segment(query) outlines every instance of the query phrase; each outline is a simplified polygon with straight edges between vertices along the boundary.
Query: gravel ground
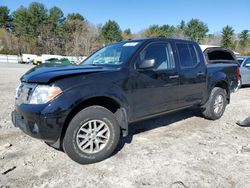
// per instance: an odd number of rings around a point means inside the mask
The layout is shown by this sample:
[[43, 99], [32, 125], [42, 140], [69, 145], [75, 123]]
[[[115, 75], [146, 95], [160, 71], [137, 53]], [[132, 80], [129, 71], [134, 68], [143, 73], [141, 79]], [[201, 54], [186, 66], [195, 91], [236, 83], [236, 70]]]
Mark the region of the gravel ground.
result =
[[95, 164], [87, 165], [80, 165], [72, 161], [62, 152], [49, 147], [41, 141], [27, 136], [17, 128], [13, 127], [10, 118], [10, 114], [13, 109], [15, 89], [19, 82], [20, 76], [32, 67], [28, 65], [14, 65], [0, 64], [0, 102], [1, 106], [0, 111], [0, 188], [11, 187], [105, 187], [195, 187], [250, 187], [250, 125], [243, 127], [236, 124], [237, 121], [242, 121], [250, 117], [250, 88], [245, 88], [241, 89], [236, 93], [232, 94], [231, 104], [228, 106], [224, 115], [220, 120], [214, 121], [209, 121], [202, 118], [197, 110], [184, 110], [177, 113], [171, 114], [130, 125], [130, 133], [128, 137], [122, 140], [115, 154], [107, 160]]

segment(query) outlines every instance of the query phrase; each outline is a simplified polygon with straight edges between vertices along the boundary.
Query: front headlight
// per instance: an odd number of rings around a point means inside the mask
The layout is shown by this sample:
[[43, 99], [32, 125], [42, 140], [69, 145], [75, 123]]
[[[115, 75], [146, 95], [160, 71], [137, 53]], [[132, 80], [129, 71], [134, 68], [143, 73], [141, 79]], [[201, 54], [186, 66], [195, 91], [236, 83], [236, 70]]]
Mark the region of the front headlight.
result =
[[62, 92], [62, 91], [59, 87], [53, 86], [42, 85], [38, 85], [34, 90], [30, 98], [29, 104], [44, 104], [52, 100]]

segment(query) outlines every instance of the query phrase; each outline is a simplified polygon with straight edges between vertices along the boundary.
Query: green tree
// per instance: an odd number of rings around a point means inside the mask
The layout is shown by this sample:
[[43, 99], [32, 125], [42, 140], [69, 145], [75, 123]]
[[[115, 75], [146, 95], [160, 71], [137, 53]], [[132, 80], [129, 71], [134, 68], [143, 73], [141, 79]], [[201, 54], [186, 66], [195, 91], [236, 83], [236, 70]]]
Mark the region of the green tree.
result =
[[227, 26], [223, 28], [222, 32], [222, 36], [221, 45], [222, 46], [226, 48], [233, 48], [234, 44], [233, 40], [234, 32], [233, 28], [227, 25]]
[[40, 26], [38, 31], [39, 35], [40, 36], [36, 39], [37, 41], [37, 51], [40, 52], [47, 53], [51, 54], [64, 53], [64, 40], [63, 35], [62, 24], [65, 19], [63, 11], [60, 8], [56, 7], [52, 7], [48, 12], [48, 18], [45, 20], [43, 22]]
[[148, 28], [144, 31], [143, 35], [145, 35], [145, 37], [158, 37], [159, 35], [159, 29], [160, 31], [159, 27], [160, 29], [159, 25], [150, 25], [152, 26], [148, 26], [150, 27]]
[[40, 3], [34, 2], [35, 3], [31, 3], [28, 8], [29, 22], [32, 37], [38, 37], [40, 33], [39, 31], [42, 24], [46, 23], [48, 20], [48, 12], [44, 5]]
[[11, 29], [9, 33], [5, 28], [7, 24], [6, 20], [8, 20], [6, 15], [9, 15], [9, 11], [7, 7], [0, 7], [0, 21], [1, 25], [0, 32], [0, 37], [1, 45], [5, 51], [20, 53], [33, 53], [40, 54], [44, 53], [74, 55], [88, 55], [102, 46], [103, 41], [101, 41], [101, 29], [86, 21], [82, 15], [78, 13], [74, 13], [68, 14], [66, 19], [63, 12], [59, 7], [53, 7], [48, 10], [42, 3], [31, 3], [27, 8], [22, 6], [14, 11], [12, 15], [13, 21], [13, 29]]
[[13, 18], [14, 32], [18, 37], [26, 37], [31, 36], [30, 15], [29, 17], [28, 10], [22, 6], [20, 8], [16, 10], [13, 14]]
[[122, 32], [117, 22], [109, 20], [109, 21], [105, 23], [106, 24], [102, 27], [101, 31], [101, 35], [105, 43], [110, 43], [120, 41], [123, 39], [122, 36]]
[[185, 31], [184, 31], [186, 35], [187, 36], [192, 40], [199, 42], [203, 41], [204, 37], [205, 39], [206, 34], [209, 30], [207, 25], [206, 24], [202, 22], [197, 19], [191, 19], [187, 24], [185, 28]]
[[62, 41], [60, 37], [59, 32], [57, 31], [60, 24], [63, 20], [63, 13], [58, 7], [54, 7], [48, 11], [43, 4], [39, 3], [31, 3], [28, 8], [21, 7], [14, 12], [13, 15], [14, 34], [18, 37], [19, 43], [26, 44], [27, 48], [22, 48], [21, 51], [26, 51], [34, 53], [52, 53], [56, 51], [62, 51], [62, 45], [60, 41]]
[[182, 19], [180, 23], [177, 27], [177, 28], [184, 31], [186, 26], [184, 19], [183, 21]]
[[175, 34], [176, 28], [174, 26], [166, 25], [161, 26], [157, 25], [153, 25], [151, 26], [145, 31], [144, 35], [147, 37], [153, 37], [166, 38], [173, 37]]
[[240, 38], [239, 43], [241, 50], [242, 48], [243, 54], [245, 51], [245, 49], [247, 46], [249, 38], [249, 30], [243, 30], [239, 35], [239, 40]]
[[4, 28], [6, 29], [11, 27], [11, 23], [12, 19], [9, 13], [9, 10], [7, 6], [0, 6], [0, 27]]
[[61, 30], [61, 31], [65, 45], [65, 50], [66, 54], [74, 55], [79, 54], [81, 54], [81, 56], [84, 52], [84, 47], [85, 43], [84, 38], [87, 34], [88, 28], [88, 23], [81, 14], [77, 13], [70, 13], [72, 14], [68, 14], [66, 19], [62, 25]]
[[186, 38], [185, 32], [186, 24], [184, 20], [182, 20], [179, 25], [177, 25], [175, 33], [175, 37], [177, 38], [184, 39]]
[[61, 24], [65, 19], [63, 11], [59, 8], [55, 6], [56, 7], [52, 7], [49, 11], [49, 14], [48, 18], [49, 22], [51, 22], [55, 27]]
[[159, 30], [159, 36], [157, 37], [162, 37], [166, 38], [173, 37], [175, 34], [176, 28], [173, 26], [168, 25], [164, 25], [160, 27]]
[[81, 30], [86, 26], [84, 17], [78, 13], [70, 13], [72, 14], [68, 14], [66, 19], [62, 25], [60, 29], [60, 31], [67, 41], [69, 38], [69, 41], [71, 36], [75, 31], [80, 30]]
[[129, 40], [135, 37], [134, 36], [132, 33], [130, 28], [127, 29], [125, 29], [122, 34], [123, 41], [124, 40]]
[[129, 35], [133, 34], [132, 33], [130, 28], [124, 30], [124, 34]]
[[67, 15], [67, 19], [70, 20], [77, 20], [84, 21], [85, 19], [84, 18], [81, 14], [77, 13], [71, 13]]
[[42, 25], [48, 21], [48, 17], [47, 10], [44, 6], [43, 4], [37, 3], [31, 3], [28, 8], [28, 9], [22, 6], [13, 13], [13, 19], [14, 31], [16, 35], [28, 38], [37, 38], [39, 35]]

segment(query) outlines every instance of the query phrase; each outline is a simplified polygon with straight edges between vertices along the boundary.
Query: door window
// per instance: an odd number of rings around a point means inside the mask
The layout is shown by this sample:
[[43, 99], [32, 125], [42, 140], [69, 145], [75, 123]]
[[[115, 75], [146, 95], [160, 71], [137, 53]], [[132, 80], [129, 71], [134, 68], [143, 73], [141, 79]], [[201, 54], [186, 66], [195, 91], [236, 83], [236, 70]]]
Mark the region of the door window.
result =
[[190, 67], [194, 67], [199, 61], [199, 59], [196, 48], [191, 44], [181, 43], [177, 43], [176, 45], [179, 53], [179, 57], [181, 64], [182, 67], [186, 68]]
[[139, 63], [144, 62], [142, 61], [154, 59], [156, 64], [154, 70], [170, 70], [175, 68], [175, 64], [174, 59], [172, 48], [170, 44], [171, 43], [153, 43], [148, 46], [140, 53], [139, 58]]
[[244, 66], [246, 66], [246, 64], [250, 64], [250, 58], [249, 58], [245, 61]]

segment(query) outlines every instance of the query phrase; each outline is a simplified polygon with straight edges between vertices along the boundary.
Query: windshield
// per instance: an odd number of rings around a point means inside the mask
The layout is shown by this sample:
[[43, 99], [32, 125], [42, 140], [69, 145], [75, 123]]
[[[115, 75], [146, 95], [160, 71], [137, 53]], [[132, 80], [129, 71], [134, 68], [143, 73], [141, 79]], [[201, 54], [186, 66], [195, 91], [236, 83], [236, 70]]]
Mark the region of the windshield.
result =
[[136, 50], [138, 49], [140, 42], [134, 42], [130, 41], [132, 42], [124, 42], [113, 44], [112, 44], [101, 49], [92, 55], [80, 64], [87, 65], [119, 65], [127, 61]]

